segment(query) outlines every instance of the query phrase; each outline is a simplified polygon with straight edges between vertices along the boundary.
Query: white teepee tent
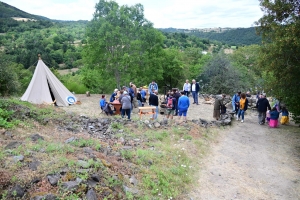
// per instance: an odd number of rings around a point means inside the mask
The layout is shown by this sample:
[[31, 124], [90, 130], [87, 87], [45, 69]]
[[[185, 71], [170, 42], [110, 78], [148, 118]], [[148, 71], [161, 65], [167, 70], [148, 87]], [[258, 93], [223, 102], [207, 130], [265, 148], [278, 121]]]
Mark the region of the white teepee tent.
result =
[[[72, 97], [75, 99], [74, 95], [63, 85], [39, 57], [39, 58], [34, 74], [28, 87], [26, 91], [21, 98], [22, 101], [27, 101], [36, 104], [51, 103], [55, 100], [57, 105], [60, 106], [68, 106], [69, 104], [67, 100], [68, 97]], [[51, 97], [51, 93], [52, 91], [52, 95]]]

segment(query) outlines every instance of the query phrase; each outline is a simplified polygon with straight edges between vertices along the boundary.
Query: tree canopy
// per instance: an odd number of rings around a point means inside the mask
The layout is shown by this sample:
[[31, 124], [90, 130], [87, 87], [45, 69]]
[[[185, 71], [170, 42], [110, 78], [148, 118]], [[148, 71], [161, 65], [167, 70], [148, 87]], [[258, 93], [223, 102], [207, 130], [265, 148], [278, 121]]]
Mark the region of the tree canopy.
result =
[[297, 0], [283, 0], [279, 1], [261, 0], [260, 4], [265, 15], [257, 21], [255, 25], [258, 25], [257, 31], [262, 35], [263, 43], [260, 53], [259, 63], [261, 70], [265, 72], [266, 88], [271, 94], [285, 102], [288, 107], [296, 116], [300, 116], [300, 105], [299, 103], [300, 95], [299, 91], [300, 83], [299, 79], [300, 75], [300, 62], [299, 58], [300, 52], [300, 2]]

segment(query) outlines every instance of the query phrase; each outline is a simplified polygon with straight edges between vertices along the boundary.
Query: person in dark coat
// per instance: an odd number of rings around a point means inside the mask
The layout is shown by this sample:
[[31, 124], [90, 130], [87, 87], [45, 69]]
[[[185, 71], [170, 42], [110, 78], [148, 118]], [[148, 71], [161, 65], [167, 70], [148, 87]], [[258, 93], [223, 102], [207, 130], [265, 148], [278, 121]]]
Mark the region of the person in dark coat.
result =
[[259, 98], [256, 105], [258, 112], [258, 122], [261, 126], [262, 125], [265, 123], [266, 115], [267, 110], [271, 110], [271, 108], [269, 102], [265, 97], [265, 94], [263, 94], [262, 93], [261, 98]]
[[178, 90], [179, 89], [175, 89], [174, 87], [173, 92], [173, 97], [175, 97], [177, 104], [176, 102], [175, 111], [175, 116], [179, 115], [178, 114], [178, 102], [181, 95]]
[[158, 114], [159, 110], [158, 108], [159, 102], [158, 95], [157, 97], [158, 93], [156, 89], [153, 93], [150, 93], [149, 101], [149, 105], [151, 106], [155, 106], [156, 107], [156, 111], [152, 118], [153, 119], [157, 119]]

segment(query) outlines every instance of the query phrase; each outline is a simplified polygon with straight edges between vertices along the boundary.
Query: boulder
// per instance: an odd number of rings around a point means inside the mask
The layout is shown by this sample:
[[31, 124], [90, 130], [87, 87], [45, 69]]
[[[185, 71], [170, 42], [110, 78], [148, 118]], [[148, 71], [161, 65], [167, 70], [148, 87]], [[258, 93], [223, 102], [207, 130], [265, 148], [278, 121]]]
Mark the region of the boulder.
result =
[[49, 174], [51, 175], [47, 175], [47, 178], [50, 184], [53, 185], [57, 185], [58, 182], [60, 178], [60, 176], [56, 174]]
[[90, 167], [89, 163], [83, 160], [78, 160], [77, 162], [78, 166], [79, 166], [86, 169]]
[[155, 128], [159, 128], [161, 126], [159, 122], [155, 122], [154, 125]]
[[6, 149], [11, 149], [19, 147], [22, 143], [17, 141], [12, 141], [14, 142], [10, 142], [5, 148]]
[[25, 193], [25, 189], [19, 185], [15, 185], [10, 191], [10, 196], [16, 198], [21, 198], [23, 197]]
[[57, 200], [58, 199], [55, 195], [51, 194], [46, 194], [48, 195], [40, 196], [34, 196], [36, 197], [29, 199], [32, 200]]
[[76, 137], [72, 137], [70, 138], [66, 140], [65, 139], [65, 143], [70, 143], [78, 139]]
[[76, 181], [67, 181], [69, 182], [65, 182], [61, 184], [61, 188], [68, 191], [73, 191], [78, 189], [79, 185], [80, 184]]
[[14, 156], [13, 158], [14, 162], [22, 162], [24, 160], [24, 156], [22, 155], [18, 155], [20, 156]]
[[30, 136], [30, 139], [33, 141], [38, 141], [40, 138], [40, 140], [44, 140], [44, 138], [38, 134], [34, 134]]
[[96, 192], [92, 189], [88, 190], [88, 191], [86, 195], [86, 199], [89, 200], [97, 200], [98, 199], [97, 196]]

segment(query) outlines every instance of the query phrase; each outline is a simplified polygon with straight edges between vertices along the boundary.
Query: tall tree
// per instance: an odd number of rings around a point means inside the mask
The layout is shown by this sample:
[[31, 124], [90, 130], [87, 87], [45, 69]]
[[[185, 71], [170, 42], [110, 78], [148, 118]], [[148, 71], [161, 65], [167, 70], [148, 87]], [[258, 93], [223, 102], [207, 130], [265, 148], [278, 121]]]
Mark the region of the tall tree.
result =
[[258, 26], [257, 31], [262, 35], [263, 43], [260, 53], [260, 68], [265, 71], [265, 77], [268, 79], [266, 87], [270, 93], [285, 102], [288, 107], [296, 116], [300, 116], [300, 105], [299, 103], [300, 95], [299, 91], [300, 83], [299, 79], [300, 75], [300, 61], [299, 57], [300, 53], [300, 0], [277, 0], [273, 1], [267, 0], [260, 0], [260, 5], [265, 14], [256, 23]]
[[152, 23], [145, 19], [143, 13], [144, 9], [140, 3], [130, 7], [126, 5], [120, 6], [114, 1], [101, 0], [96, 5], [96, 10], [94, 14], [94, 17], [88, 26], [86, 31], [87, 41], [84, 51], [83, 58], [87, 64], [87, 67], [92, 70], [97, 69], [103, 76], [98, 78], [108, 79], [114, 78], [116, 82], [116, 87], [120, 88], [121, 84], [126, 84], [131, 80], [140, 81], [140, 78], [145, 77], [148, 79], [142, 81], [149, 81], [152, 79], [162, 79], [162, 69], [161, 60], [163, 40], [164, 38], [160, 32], [154, 29]]

